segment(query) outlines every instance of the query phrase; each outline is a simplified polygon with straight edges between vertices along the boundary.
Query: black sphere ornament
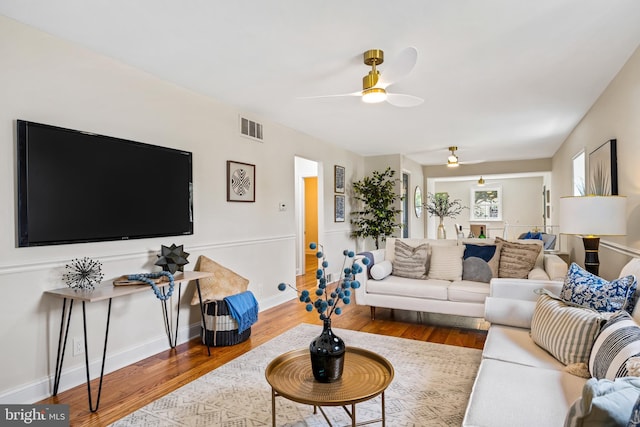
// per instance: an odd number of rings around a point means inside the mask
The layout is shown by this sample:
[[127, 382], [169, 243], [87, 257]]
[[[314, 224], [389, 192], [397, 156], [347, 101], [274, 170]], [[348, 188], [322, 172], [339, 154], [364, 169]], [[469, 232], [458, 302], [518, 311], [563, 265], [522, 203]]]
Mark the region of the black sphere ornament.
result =
[[158, 260], [155, 265], [162, 267], [163, 271], [168, 271], [172, 274], [174, 274], [178, 271], [184, 271], [184, 266], [190, 262], [187, 260], [189, 253], [184, 252], [183, 245], [177, 246], [173, 244], [169, 247], [162, 245], [161, 248], [161, 253]]

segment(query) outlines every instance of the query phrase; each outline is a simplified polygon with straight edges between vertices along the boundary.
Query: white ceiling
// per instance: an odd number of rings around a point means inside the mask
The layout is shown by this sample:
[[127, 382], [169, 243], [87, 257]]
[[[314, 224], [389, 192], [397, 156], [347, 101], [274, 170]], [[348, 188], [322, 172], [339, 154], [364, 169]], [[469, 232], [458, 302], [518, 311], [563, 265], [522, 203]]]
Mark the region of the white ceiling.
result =
[[[404, 154], [422, 164], [444, 164], [450, 145], [458, 146], [460, 161], [513, 160], [551, 157], [640, 43], [640, 0], [375, 0], [359, 1], [251, 0], [0, 0], [0, 13], [123, 62], [252, 114], [271, 120], [364, 155]], [[298, 99], [306, 96], [348, 93], [360, 90], [362, 78], [370, 69], [362, 63], [362, 52], [373, 48], [385, 51], [385, 63], [378, 67], [382, 74], [395, 55], [410, 45], [418, 49], [418, 62], [410, 76], [388, 89], [426, 99], [421, 106], [403, 109], [386, 104], [366, 105], [355, 97], [320, 99]]]

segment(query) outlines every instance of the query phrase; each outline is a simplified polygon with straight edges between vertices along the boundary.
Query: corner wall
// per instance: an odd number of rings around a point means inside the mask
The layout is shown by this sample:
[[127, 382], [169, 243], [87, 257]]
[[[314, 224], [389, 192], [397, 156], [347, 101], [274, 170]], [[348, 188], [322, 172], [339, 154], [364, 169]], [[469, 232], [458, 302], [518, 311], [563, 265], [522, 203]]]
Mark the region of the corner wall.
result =
[[[186, 270], [192, 270], [199, 255], [207, 256], [248, 278], [262, 310], [278, 304], [291, 297], [275, 289], [281, 281], [295, 282], [295, 155], [322, 163], [325, 190], [333, 188], [333, 164], [345, 165], [349, 179], [363, 176], [364, 161], [360, 156], [161, 80], [146, 73], [0, 16], [0, 94], [0, 199], [0, 293], [0, 340], [4, 350], [0, 354], [0, 403], [31, 403], [50, 395], [55, 363], [62, 302], [43, 295], [43, 291], [65, 286], [61, 279], [65, 264], [72, 259], [85, 256], [101, 260], [106, 280], [130, 273], [152, 271], [161, 245], [182, 244], [190, 255]], [[192, 151], [193, 157], [195, 234], [188, 236], [27, 248], [15, 247], [15, 215], [15, 119], [22, 119]], [[106, 373], [168, 348], [159, 303], [151, 291], [113, 300]], [[256, 203], [226, 203], [226, 160], [236, 160], [256, 165]], [[349, 236], [349, 223], [335, 223], [327, 212], [333, 208], [333, 193], [324, 192], [325, 209], [324, 242], [328, 254], [356, 246]], [[107, 303], [88, 304], [89, 356], [94, 376], [100, 370], [95, 366], [101, 355]], [[180, 311], [179, 343], [186, 341], [199, 330], [199, 311], [190, 304], [194, 289], [192, 284], [182, 287], [182, 305], [169, 307], [173, 316]], [[67, 352], [60, 391], [84, 382], [84, 355], [74, 356]], [[264, 142], [258, 143], [239, 135], [238, 115], [246, 114], [264, 124]], [[82, 336], [81, 309], [74, 309], [69, 337]], [[163, 200], [129, 208], [162, 208]], [[153, 171], [161, 181], [164, 171]], [[279, 211], [281, 201], [290, 209]], [[118, 199], [112, 202], [117, 215]]]

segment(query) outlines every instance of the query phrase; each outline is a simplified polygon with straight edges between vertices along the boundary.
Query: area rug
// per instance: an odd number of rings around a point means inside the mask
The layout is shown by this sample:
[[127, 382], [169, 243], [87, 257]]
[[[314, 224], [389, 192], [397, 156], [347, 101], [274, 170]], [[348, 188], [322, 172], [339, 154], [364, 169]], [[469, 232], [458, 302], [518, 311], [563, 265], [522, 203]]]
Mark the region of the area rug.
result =
[[[265, 369], [269, 362], [286, 351], [308, 347], [309, 342], [321, 332], [321, 326], [302, 324], [290, 330], [112, 424], [117, 427], [134, 426], [213, 426], [230, 427], [271, 426], [271, 389], [265, 378]], [[334, 328], [334, 332], [343, 339], [348, 346], [366, 348], [387, 358], [394, 367], [395, 377], [385, 393], [387, 426], [460, 426], [481, 358], [480, 350], [431, 343]], [[277, 426], [327, 426], [320, 412], [314, 415], [312, 406], [294, 403], [279, 396], [276, 401]], [[380, 395], [372, 400], [358, 404], [356, 408], [358, 422], [381, 417]], [[350, 425], [350, 419], [341, 407], [329, 407], [324, 410], [334, 425]]]

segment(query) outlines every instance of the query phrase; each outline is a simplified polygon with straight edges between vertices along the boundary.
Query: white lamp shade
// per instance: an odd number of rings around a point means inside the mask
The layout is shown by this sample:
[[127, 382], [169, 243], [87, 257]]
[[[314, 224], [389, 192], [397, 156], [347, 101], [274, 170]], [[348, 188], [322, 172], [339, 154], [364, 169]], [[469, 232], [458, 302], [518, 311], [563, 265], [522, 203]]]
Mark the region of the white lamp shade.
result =
[[572, 234], [588, 236], [621, 235], [626, 235], [626, 197], [622, 196], [584, 196], [582, 197], [561, 197], [559, 207], [559, 226], [561, 234]]

